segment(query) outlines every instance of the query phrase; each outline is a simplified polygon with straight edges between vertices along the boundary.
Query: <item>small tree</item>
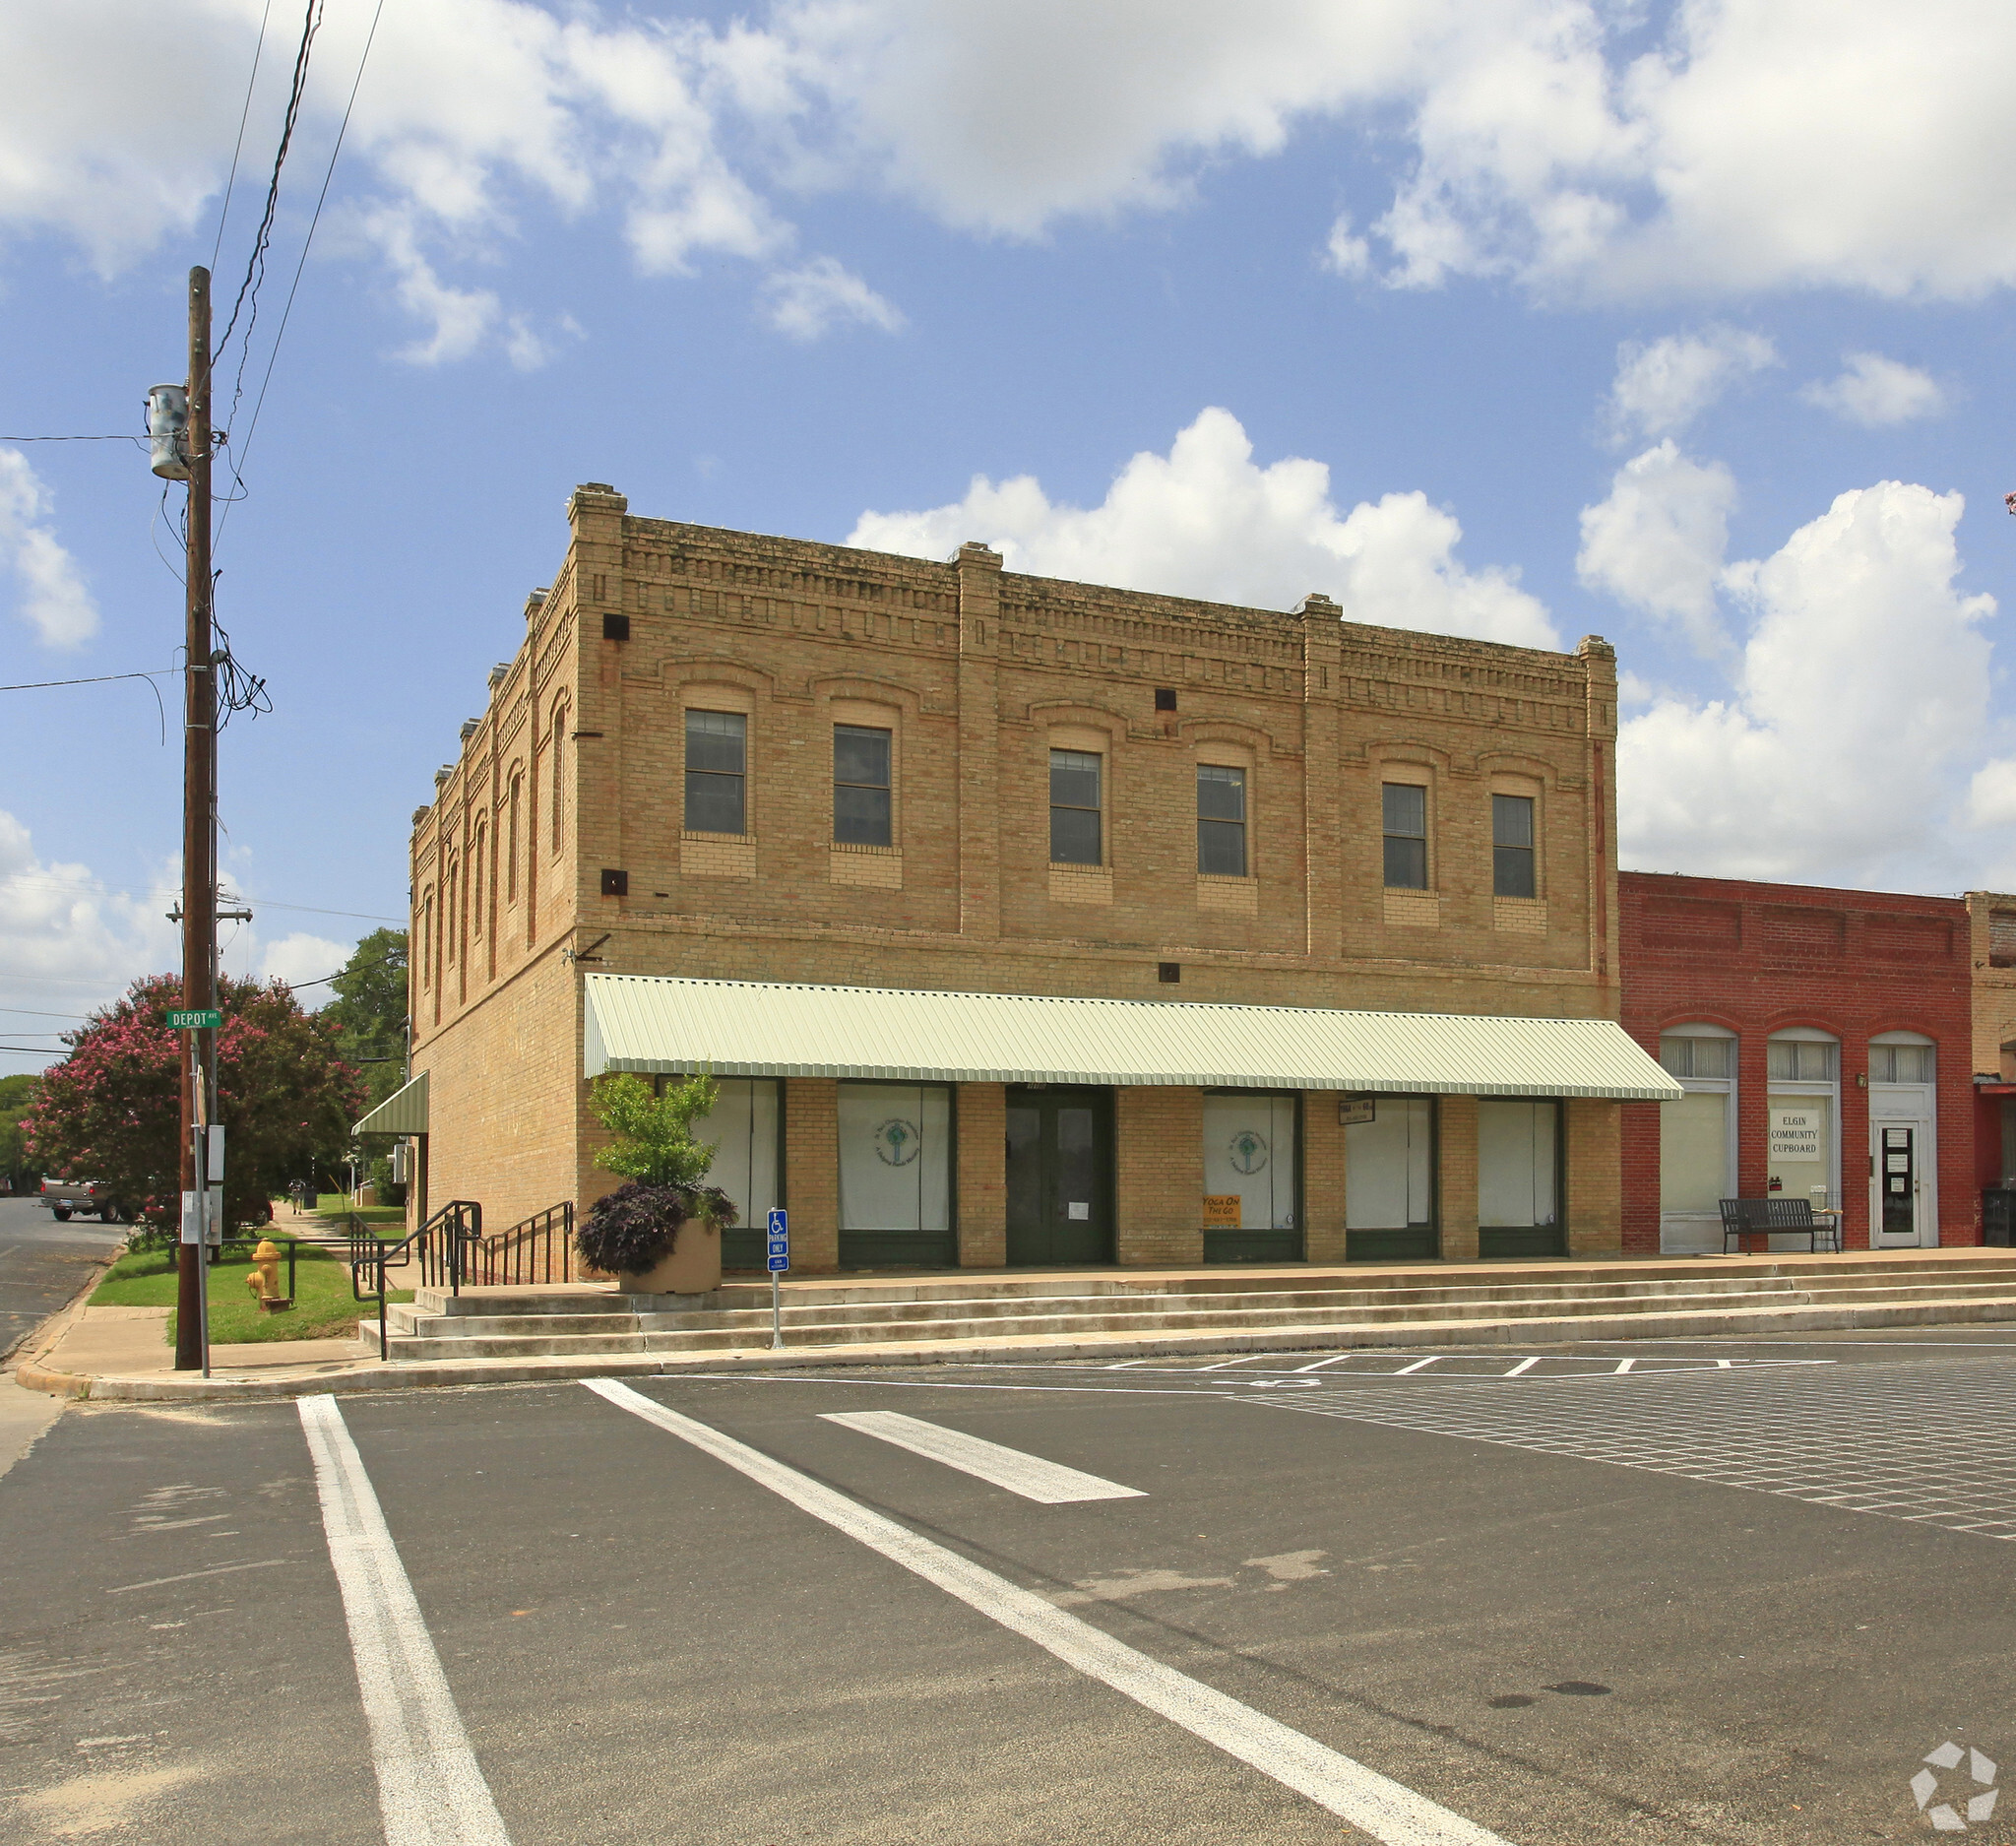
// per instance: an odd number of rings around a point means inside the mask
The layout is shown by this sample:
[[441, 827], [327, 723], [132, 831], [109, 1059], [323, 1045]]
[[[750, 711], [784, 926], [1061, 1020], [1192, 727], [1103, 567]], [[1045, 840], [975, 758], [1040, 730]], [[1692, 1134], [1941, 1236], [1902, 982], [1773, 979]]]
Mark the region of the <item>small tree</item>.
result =
[[34, 1074], [16, 1074], [0, 1078], [0, 1189], [23, 1190], [32, 1188], [37, 1177], [35, 1167], [28, 1152], [22, 1126], [22, 1118], [32, 1105], [39, 1080]]
[[737, 1211], [723, 1189], [703, 1184], [719, 1145], [694, 1139], [692, 1121], [713, 1112], [719, 1091], [711, 1077], [701, 1075], [668, 1084], [662, 1097], [636, 1075], [624, 1073], [598, 1079], [591, 1091], [590, 1110], [614, 1138], [597, 1157], [598, 1165], [629, 1181], [594, 1202], [583, 1215], [577, 1234], [578, 1251], [592, 1267], [609, 1274], [638, 1274], [650, 1269], [673, 1249], [680, 1227], [693, 1217], [732, 1224]]
[[[151, 1233], [171, 1234], [179, 1222], [180, 1100], [187, 1073], [186, 1035], [166, 1025], [167, 1011], [182, 1004], [180, 979], [164, 974], [136, 982], [125, 997], [92, 1015], [82, 1030], [67, 1036], [68, 1057], [44, 1073], [22, 1128], [30, 1157], [46, 1171], [67, 1178], [102, 1180]], [[225, 1215], [232, 1226], [262, 1223], [270, 1216], [270, 1197], [295, 1175], [339, 1153], [364, 1099], [356, 1071], [339, 1056], [332, 1027], [304, 1012], [283, 985], [263, 986], [225, 976], [219, 983], [218, 1114], [226, 1131]]]

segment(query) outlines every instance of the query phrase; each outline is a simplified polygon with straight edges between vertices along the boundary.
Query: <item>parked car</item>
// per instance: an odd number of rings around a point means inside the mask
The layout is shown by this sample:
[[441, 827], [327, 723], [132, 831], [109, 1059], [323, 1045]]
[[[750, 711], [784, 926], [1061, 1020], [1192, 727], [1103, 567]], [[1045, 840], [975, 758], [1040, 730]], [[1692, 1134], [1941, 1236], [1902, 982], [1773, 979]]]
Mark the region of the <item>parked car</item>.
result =
[[107, 1184], [101, 1181], [66, 1181], [44, 1178], [39, 1194], [59, 1222], [67, 1222], [75, 1213], [95, 1214], [106, 1224], [134, 1222], [131, 1211], [115, 1197]]

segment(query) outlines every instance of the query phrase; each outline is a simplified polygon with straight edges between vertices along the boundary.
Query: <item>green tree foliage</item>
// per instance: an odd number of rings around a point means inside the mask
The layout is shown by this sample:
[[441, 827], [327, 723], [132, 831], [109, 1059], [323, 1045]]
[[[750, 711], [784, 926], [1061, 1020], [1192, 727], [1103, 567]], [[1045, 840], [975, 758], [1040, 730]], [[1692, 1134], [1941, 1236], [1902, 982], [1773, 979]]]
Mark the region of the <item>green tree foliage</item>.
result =
[[[66, 1036], [70, 1055], [45, 1073], [22, 1124], [28, 1153], [44, 1171], [63, 1178], [104, 1180], [152, 1232], [170, 1232], [179, 1220], [180, 1098], [186, 1070], [186, 1035], [167, 1026], [166, 1013], [182, 1004], [179, 978], [167, 975], [139, 980], [122, 999], [93, 1014], [82, 1029]], [[219, 1002], [224, 1021], [218, 1035], [219, 1116], [226, 1130], [225, 1212], [233, 1227], [265, 1222], [273, 1193], [313, 1164], [338, 1158], [364, 1100], [357, 1071], [342, 1057], [333, 1026], [303, 1010], [283, 984], [266, 987], [224, 976], [220, 979]]]
[[405, 1026], [409, 1008], [408, 936], [405, 930], [380, 928], [360, 940], [345, 968], [331, 983], [335, 997], [320, 1012], [335, 1029], [341, 1055], [360, 1067], [366, 1089], [365, 1109], [373, 1108], [403, 1086], [408, 1047]]
[[20, 1121], [32, 1102], [39, 1079], [31, 1073], [0, 1077], [0, 1185], [18, 1191], [29, 1189], [37, 1178], [35, 1164], [29, 1156]]
[[655, 1096], [652, 1086], [634, 1074], [623, 1073], [600, 1078], [591, 1090], [590, 1109], [615, 1139], [596, 1157], [603, 1170], [653, 1186], [693, 1187], [704, 1181], [719, 1144], [698, 1142], [691, 1133], [691, 1121], [712, 1112], [718, 1098], [718, 1085], [706, 1074], [668, 1083], [662, 1096]]

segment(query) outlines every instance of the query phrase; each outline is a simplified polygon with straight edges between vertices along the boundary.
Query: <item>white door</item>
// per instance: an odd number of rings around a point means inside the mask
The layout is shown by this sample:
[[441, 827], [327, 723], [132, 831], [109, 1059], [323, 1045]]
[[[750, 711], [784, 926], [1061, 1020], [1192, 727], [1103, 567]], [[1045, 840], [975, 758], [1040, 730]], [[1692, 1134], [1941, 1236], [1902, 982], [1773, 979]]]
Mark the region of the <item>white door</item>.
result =
[[1937, 1242], [1933, 1127], [1927, 1114], [1913, 1115], [1871, 1113], [1871, 1247], [1930, 1246]]

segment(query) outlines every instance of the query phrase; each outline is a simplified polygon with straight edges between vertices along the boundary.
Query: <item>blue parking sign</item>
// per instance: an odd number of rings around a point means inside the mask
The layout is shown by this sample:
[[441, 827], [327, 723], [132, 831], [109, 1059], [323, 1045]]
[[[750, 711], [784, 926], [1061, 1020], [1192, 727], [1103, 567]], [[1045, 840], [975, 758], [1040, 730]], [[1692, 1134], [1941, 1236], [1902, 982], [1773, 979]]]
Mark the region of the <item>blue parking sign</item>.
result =
[[788, 1214], [784, 1208], [771, 1208], [767, 1214], [767, 1268], [773, 1274], [788, 1270], [789, 1265]]

